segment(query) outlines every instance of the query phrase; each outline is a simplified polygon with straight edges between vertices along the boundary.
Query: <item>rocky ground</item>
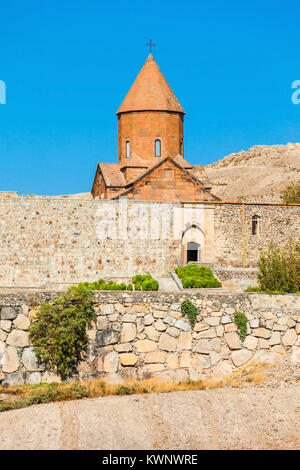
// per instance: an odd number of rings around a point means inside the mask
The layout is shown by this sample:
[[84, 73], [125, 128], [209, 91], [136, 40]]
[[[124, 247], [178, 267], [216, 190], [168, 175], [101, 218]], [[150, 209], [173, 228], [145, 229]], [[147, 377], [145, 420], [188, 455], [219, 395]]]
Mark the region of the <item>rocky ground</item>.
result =
[[280, 195], [281, 191], [291, 182], [300, 180], [300, 143], [289, 143], [286, 145], [275, 145], [271, 146], [259, 145], [252, 147], [247, 151], [243, 151], [226, 156], [222, 160], [206, 166], [206, 172], [212, 184], [212, 193], [218, 195], [222, 200], [229, 201], [238, 201], [243, 200], [250, 201], [281, 202]]
[[300, 449], [299, 429], [300, 423], [300, 384], [276, 388], [266, 387], [260, 388], [256, 387], [236, 389], [228, 388], [194, 391], [174, 392], [166, 394], [135, 395], [124, 397], [110, 397], [34, 406], [30, 408], [2, 413], [0, 417], [0, 449], [165, 449]]
[[265, 364], [266, 369], [253, 369], [249, 374], [246, 369], [223, 387], [201, 390], [126, 396], [120, 397], [115, 396], [34, 406], [29, 408], [0, 413], [0, 449], [137, 449], [300, 449], [300, 395], [299, 368], [291, 364], [287, 356], [283, 356], [276, 364]]

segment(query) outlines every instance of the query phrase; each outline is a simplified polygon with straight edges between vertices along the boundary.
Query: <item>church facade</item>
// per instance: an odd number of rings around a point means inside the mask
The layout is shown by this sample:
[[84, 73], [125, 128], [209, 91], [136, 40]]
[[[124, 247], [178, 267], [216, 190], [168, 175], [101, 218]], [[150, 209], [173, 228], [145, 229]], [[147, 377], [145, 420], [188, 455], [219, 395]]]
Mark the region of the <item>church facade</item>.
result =
[[191, 165], [184, 157], [184, 111], [153, 57], [151, 52], [124, 100], [117, 112], [118, 122], [118, 163], [99, 163], [96, 172], [92, 189], [92, 198], [107, 199], [117, 199], [122, 196], [133, 200], [156, 201], [218, 201], [219, 199], [211, 193], [211, 186], [203, 165]]

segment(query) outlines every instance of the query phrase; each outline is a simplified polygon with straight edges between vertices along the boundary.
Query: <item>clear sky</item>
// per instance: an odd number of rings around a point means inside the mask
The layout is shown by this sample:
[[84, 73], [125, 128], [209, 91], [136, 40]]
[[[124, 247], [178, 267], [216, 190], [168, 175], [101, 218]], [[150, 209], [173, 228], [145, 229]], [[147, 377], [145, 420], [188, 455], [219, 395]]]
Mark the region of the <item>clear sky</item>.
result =
[[300, 142], [300, 105], [291, 104], [292, 82], [300, 78], [300, 48], [299, 44], [300, 12], [300, 1], [266, 0], [211, 0], [207, 1], [175, 0], [124, 1], [78, 0], [13, 0], [1, 3], [0, 50], [0, 79], [6, 83], [6, 104], [0, 104], [0, 191], [17, 191], [21, 194], [63, 194], [90, 191], [98, 161], [117, 162], [117, 123], [116, 112], [147, 57], [146, 41], [151, 37], [156, 44], [153, 55], [186, 112], [185, 123], [185, 157], [193, 164], [206, 164], [217, 160], [230, 153], [245, 150], [256, 144], [284, 144], [288, 142]]

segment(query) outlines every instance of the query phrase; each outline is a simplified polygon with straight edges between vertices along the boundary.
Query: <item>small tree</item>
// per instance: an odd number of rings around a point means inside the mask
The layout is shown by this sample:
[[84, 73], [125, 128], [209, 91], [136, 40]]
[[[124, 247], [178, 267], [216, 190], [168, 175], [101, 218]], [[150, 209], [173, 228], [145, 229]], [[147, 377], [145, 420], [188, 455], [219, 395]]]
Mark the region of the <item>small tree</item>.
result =
[[40, 361], [46, 363], [51, 370], [57, 373], [63, 378], [67, 376], [77, 364], [80, 359], [83, 352], [86, 348], [88, 337], [87, 339], [86, 329], [96, 317], [93, 305], [93, 291], [84, 285], [71, 288], [60, 296], [47, 303], [41, 304], [37, 313], [37, 319], [29, 329], [31, 341], [37, 356]]
[[267, 250], [260, 254], [258, 278], [259, 286], [262, 291], [274, 291], [286, 293], [300, 292], [300, 243], [290, 240], [283, 248], [279, 248], [274, 242], [271, 242]]
[[285, 203], [289, 203], [300, 204], [300, 181], [296, 183], [292, 183], [284, 189], [281, 195], [282, 198]]

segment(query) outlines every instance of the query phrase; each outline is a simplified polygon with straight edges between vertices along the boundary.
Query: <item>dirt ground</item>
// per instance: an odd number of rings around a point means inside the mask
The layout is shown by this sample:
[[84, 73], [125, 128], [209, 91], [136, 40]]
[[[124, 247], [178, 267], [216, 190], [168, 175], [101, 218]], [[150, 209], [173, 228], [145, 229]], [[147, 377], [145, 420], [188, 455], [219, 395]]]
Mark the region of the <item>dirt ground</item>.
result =
[[115, 396], [35, 406], [29, 408], [0, 413], [0, 449], [119, 449], [123, 450], [132, 449], [300, 449], [300, 384], [287, 384], [277, 388], [267, 387], [227, 388], [117, 397]]

